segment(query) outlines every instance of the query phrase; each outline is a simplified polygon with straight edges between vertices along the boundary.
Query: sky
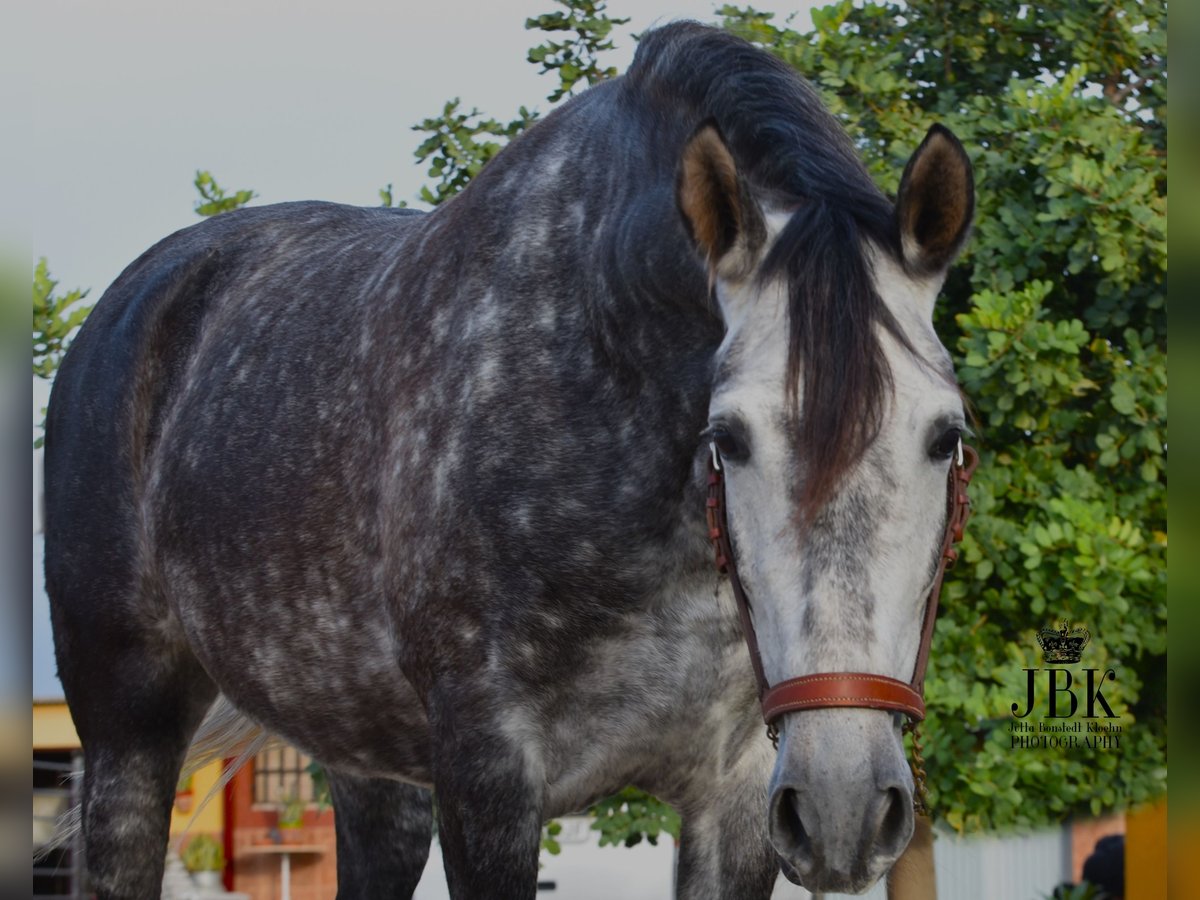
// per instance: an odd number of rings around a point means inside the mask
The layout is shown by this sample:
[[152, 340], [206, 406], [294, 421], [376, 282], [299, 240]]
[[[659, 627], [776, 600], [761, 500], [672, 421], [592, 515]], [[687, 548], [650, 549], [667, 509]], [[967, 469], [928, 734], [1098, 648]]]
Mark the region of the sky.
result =
[[[23, 186], [33, 256], [45, 256], [63, 287], [91, 287], [94, 300], [128, 262], [162, 236], [196, 221], [192, 180], [197, 169], [209, 169], [226, 189], [253, 188], [259, 204], [312, 198], [376, 206], [380, 187], [393, 182], [396, 197], [412, 201], [425, 176], [411, 154], [422, 138], [411, 125], [439, 113], [445, 100], [454, 97], [506, 122], [522, 104], [547, 110], [546, 95], [555, 83], [524, 58], [528, 48], [544, 39], [542, 33], [524, 30], [525, 18], [558, 8], [552, 0], [451, 0], [315, 3], [310, 0], [104, 0], [40, 0], [25, 10], [33, 35], [48, 36], [33, 68], [32, 176]], [[716, 0], [612, 0], [609, 14], [632, 16], [610, 61], [623, 71], [632, 57], [634, 43], [628, 34], [680, 16], [712, 21]], [[755, 2], [782, 17], [797, 11], [797, 23], [807, 30], [812, 2]]]
[[[26, 140], [0, 142], [0, 169], [24, 173], [3, 188], [8, 221], [0, 224], [0, 240], [9, 241], [12, 219], [35, 259], [45, 256], [61, 290], [88, 288], [92, 302], [141, 251], [175, 230], [195, 223], [195, 170], [206, 169], [229, 191], [251, 187], [258, 195], [253, 204], [313, 199], [377, 206], [379, 189], [391, 182], [394, 196], [413, 202], [426, 176], [412, 155], [422, 138], [411, 126], [438, 113], [453, 96], [505, 122], [523, 105], [545, 112], [554, 81], [525, 59], [528, 48], [544, 41], [544, 33], [524, 29], [525, 18], [559, 9], [553, 0], [394, 0], [342, 0], [320, 3], [304, 0], [38, 0], [6, 11], [4, 53], [0, 53], [0, 97], [28, 88], [29, 124]], [[604, 62], [624, 70], [634, 54], [632, 34], [680, 17], [712, 22], [719, 0], [610, 0], [609, 15], [633, 20], [615, 34], [616, 48]], [[56, 694], [41, 568], [39, 525], [40, 461], [34, 453], [34, 694]], [[807, 31], [815, 0], [755, 0], [754, 6]], [[47, 383], [33, 379], [34, 420], [48, 399]], [[24, 152], [17, 166], [9, 166], [11, 154]]]

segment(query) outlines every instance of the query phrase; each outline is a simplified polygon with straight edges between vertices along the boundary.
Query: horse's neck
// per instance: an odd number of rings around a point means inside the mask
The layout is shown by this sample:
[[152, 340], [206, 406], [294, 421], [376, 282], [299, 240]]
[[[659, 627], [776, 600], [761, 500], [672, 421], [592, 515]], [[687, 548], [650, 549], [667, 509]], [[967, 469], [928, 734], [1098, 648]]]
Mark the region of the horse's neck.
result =
[[[441, 240], [427, 242], [429, 247], [456, 246], [451, 258], [431, 256], [428, 263], [464, 286], [486, 284], [512, 316], [504, 327], [522, 326], [520, 339], [536, 341], [551, 334], [541, 324], [552, 321], [559, 341], [586, 342], [617, 378], [628, 376], [640, 382], [673, 370], [671, 392], [707, 392], [708, 383], [684, 384], [699, 370], [694, 361], [715, 351], [724, 330], [709, 297], [709, 283], [698, 254], [686, 232], [675, 203], [673, 170], [661, 165], [621, 168], [632, 151], [618, 135], [576, 141], [570, 137], [578, 128], [532, 140], [547, 121], [487, 166], [463, 193], [435, 215]], [[637, 152], [659, 152], [648, 145]]]

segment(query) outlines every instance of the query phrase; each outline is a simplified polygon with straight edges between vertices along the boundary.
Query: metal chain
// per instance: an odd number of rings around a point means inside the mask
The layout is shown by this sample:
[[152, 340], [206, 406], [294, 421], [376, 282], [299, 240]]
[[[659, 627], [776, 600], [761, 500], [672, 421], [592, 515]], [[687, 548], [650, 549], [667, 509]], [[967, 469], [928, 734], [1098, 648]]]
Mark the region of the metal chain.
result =
[[927, 777], [923, 755], [923, 750], [919, 730], [919, 722], [908, 721], [904, 726], [903, 730], [912, 736], [912, 759], [910, 763], [914, 780], [914, 787], [913, 802], [914, 810], [919, 816], [929, 816], [929, 809], [927, 787]]

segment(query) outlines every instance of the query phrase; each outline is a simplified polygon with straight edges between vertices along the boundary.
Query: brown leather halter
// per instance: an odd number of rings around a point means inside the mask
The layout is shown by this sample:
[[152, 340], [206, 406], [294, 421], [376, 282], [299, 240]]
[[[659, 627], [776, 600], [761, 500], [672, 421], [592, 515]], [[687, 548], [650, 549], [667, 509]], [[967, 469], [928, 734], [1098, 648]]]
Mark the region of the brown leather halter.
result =
[[785, 713], [798, 710], [834, 707], [858, 707], [902, 712], [908, 716], [914, 726], [924, 718], [923, 686], [941, 586], [946, 568], [958, 558], [954, 543], [961, 541], [970, 510], [967, 488], [978, 462], [976, 450], [960, 443], [948, 474], [946, 524], [937, 573], [926, 602], [920, 643], [912, 678], [908, 683], [887, 676], [853, 672], [821, 673], [788, 679], [771, 688], [765, 676], [747, 595], [740, 580], [730, 540], [726, 511], [724, 476], [719, 454], [714, 444], [709, 461], [707, 516], [710, 538], [714, 546], [718, 571], [729, 576], [757, 681], [759, 698], [770, 738], [777, 743], [778, 731], [775, 722]]

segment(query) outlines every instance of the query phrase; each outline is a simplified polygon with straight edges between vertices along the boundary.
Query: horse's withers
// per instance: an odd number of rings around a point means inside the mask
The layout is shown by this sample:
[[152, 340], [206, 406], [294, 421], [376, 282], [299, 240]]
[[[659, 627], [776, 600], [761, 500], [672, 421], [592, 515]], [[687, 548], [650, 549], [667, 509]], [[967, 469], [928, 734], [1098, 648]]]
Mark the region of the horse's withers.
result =
[[[893, 249], [817, 199], [794, 210], [764, 213], [715, 128], [701, 128], [684, 153], [679, 186], [680, 209], [711, 268], [726, 326], [711, 403], [708, 434], [720, 475], [735, 576], [749, 595], [751, 650], [761, 689], [815, 673], [860, 673], [902, 686], [924, 680], [913, 672], [930, 588], [938, 582], [947, 508], [946, 479], [966, 424], [947, 352], [932, 329], [932, 310], [945, 271], [965, 239], [973, 204], [970, 165], [955, 137], [935, 126], [910, 162], [901, 187]], [[788, 877], [815, 891], [863, 891], [885, 873], [905, 850], [913, 831], [913, 778], [904, 753], [900, 714], [876, 708], [877, 700], [865, 695], [851, 708], [818, 708], [787, 712], [775, 726], [782, 733], [768, 807], [770, 837]], [[833, 296], [834, 319], [815, 318], [810, 307], [819, 291]], [[831, 244], [830, 236], [859, 239], [859, 246]]]

